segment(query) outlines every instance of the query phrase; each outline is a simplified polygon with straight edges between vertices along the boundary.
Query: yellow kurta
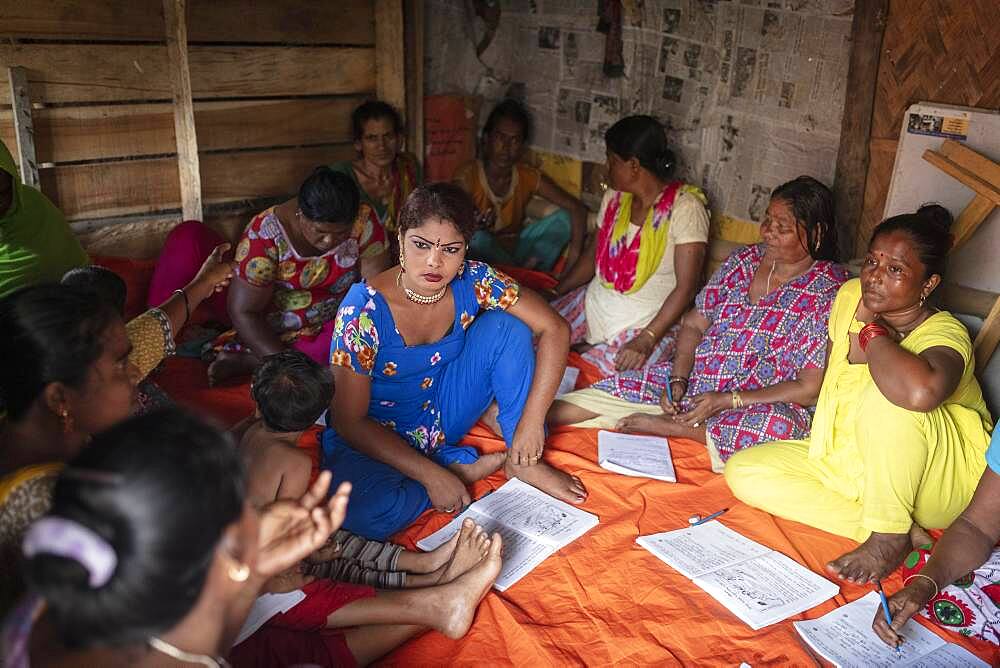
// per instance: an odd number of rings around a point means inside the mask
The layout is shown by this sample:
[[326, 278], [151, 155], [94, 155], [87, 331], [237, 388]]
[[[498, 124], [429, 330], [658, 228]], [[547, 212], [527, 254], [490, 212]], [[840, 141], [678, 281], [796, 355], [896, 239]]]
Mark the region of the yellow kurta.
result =
[[774, 514], [863, 542], [872, 533], [906, 533], [914, 522], [925, 528], [946, 528], [967, 506], [984, 469], [991, 422], [974, 370], [972, 344], [966, 328], [948, 312], [934, 313], [901, 341], [900, 346], [915, 354], [939, 345], [951, 348], [962, 356], [965, 366], [959, 385], [948, 399], [929, 413], [914, 412], [892, 404], [877, 388], [866, 364], [849, 363], [850, 335], [863, 327], [854, 317], [862, 294], [858, 278], [843, 285], [834, 303], [829, 322], [830, 355], [809, 440], [767, 443], [738, 453], [728, 460], [724, 475], [738, 499]]

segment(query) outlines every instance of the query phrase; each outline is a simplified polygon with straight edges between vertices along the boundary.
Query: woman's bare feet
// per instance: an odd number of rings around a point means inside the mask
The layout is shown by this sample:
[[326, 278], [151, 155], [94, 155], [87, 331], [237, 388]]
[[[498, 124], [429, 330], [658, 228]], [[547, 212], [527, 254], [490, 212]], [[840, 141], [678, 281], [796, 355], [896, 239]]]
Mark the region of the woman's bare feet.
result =
[[460, 480], [467, 485], [483, 479], [499, 469], [503, 465], [506, 458], [506, 452], [500, 452], [481, 455], [477, 461], [470, 464], [464, 464], [454, 463], [448, 466], [449, 470], [459, 477]]
[[860, 584], [864, 584], [884, 578], [897, 568], [912, 548], [909, 533], [897, 534], [874, 533], [857, 548], [828, 563], [826, 567], [827, 571], [841, 579]]
[[256, 356], [243, 352], [235, 352], [223, 351], [218, 353], [207, 369], [208, 383], [212, 388], [228, 380], [252, 374], [260, 362]]
[[670, 414], [659, 414], [634, 413], [619, 420], [615, 427], [616, 431], [627, 433], [638, 433], [653, 434], [668, 437], [681, 437], [706, 443], [705, 427], [691, 427], [681, 422], [676, 422]]
[[450, 561], [458, 543], [461, 532], [457, 532], [453, 537], [435, 549], [428, 552], [420, 552], [405, 550], [400, 553], [396, 563], [396, 570], [419, 574], [426, 574], [441, 570]]
[[578, 504], [582, 503], [586, 500], [587, 492], [581, 480], [557, 469], [542, 461], [532, 465], [515, 465], [508, 457], [505, 467], [505, 472], [508, 477], [517, 477], [523, 481], [553, 496], [569, 503]]
[[455, 639], [460, 638], [466, 634], [472, 623], [478, 605], [498, 576], [501, 568], [501, 558], [502, 540], [499, 534], [494, 533], [489, 539], [489, 546], [486, 556], [470, 569], [449, 583], [425, 591], [433, 593], [437, 601], [427, 601], [435, 609], [440, 611], [441, 616], [431, 624], [448, 637]]
[[458, 533], [459, 539], [451, 559], [444, 569], [439, 581], [443, 584], [450, 582], [467, 572], [486, 557], [489, 550], [490, 540], [483, 528], [467, 517], [463, 522], [461, 529]]
[[910, 530], [909, 534], [911, 545], [914, 550], [927, 547], [933, 545], [933, 538], [921, 527], [918, 524], [914, 523]]
[[664, 414], [634, 413], [618, 420], [614, 430], [626, 433], [642, 433], [666, 436], [676, 435], [676, 428], [682, 426], [674, 422], [671, 416]]

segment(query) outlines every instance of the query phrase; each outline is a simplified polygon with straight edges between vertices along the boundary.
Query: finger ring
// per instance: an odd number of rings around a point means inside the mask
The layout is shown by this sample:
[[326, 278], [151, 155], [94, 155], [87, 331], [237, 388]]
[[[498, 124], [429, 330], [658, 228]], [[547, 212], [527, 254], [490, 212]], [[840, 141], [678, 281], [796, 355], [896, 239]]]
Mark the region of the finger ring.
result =
[[693, 427], [699, 427], [700, 425], [700, 423], [698, 422], [694, 422], [693, 425]]

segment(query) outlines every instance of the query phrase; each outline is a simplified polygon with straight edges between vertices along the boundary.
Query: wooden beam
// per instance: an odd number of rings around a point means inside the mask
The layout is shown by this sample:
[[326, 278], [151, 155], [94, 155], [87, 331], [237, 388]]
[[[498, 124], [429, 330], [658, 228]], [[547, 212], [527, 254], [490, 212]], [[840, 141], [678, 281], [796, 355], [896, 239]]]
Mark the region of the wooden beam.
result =
[[[353, 47], [209, 46], [194, 45], [188, 49], [193, 94], [197, 99], [318, 95], [371, 94], [375, 89], [375, 49]], [[70, 103], [107, 101], [170, 100], [172, 96], [166, 50], [165, 46], [136, 44], [19, 44], [15, 46], [0, 42], [0, 66], [22, 65], [27, 70], [30, 94], [34, 103]], [[0, 105], [10, 104], [8, 87], [0, 85]]]
[[23, 183], [37, 189], [40, 185], [35, 146], [31, 102], [28, 93], [27, 75], [22, 67], [10, 67], [8, 71], [14, 130], [17, 144], [19, 172]]
[[854, 9], [851, 33], [851, 48], [846, 88], [847, 92], [844, 107], [834, 186], [835, 205], [839, 224], [840, 248], [843, 259], [853, 257], [864, 200], [864, 195], [869, 163], [869, 143], [882, 41], [888, 16], [888, 0], [856, 0]]
[[964, 208], [956, 219], [952, 228], [953, 240], [952, 251], [963, 245], [974, 233], [992, 212], [996, 206], [994, 202], [978, 193], [969, 204]]
[[188, 56], [188, 50], [185, 11], [186, 0], [163, 0], [168, 57], [173, 99], [173, 111], [182, 212], [185, 220], [203, 220], [200, 168]]
[[379, 99], [392, 105], [402, 113], [406, 113], [406, 94], [403, 21], [402, 0], [375, 0], [375, 71], [376, 93]]
[[423, 114], [424, 82], [425, 3], [421, 0], [406, 0], [405, 5], [406, 57], [406, 81], [408, 149], [415, 154], [420, 164], [424, 163], [424, 118]]
[[[62, 165], [40, 170], [43, 189], [70, 221], [149, 213], [178, 208], [182, 205], [175, 158], [156, 158], [74, 165]], [[202, 154], [200, 160], [204, 206], [266, 197], [289, 196], [297, 191], [302, 181], [315, 167], [351, 158], [354, 154], [353, 144], [346, 143], [322, 146], [251, 151], [223, 152]]]
[[[131, 157], [148, 157], [176, 153], [173, 105], [164, 103], [45, 107], [33, 111], [37, 157], [40, 164]], [[350, 112], [364, 99], [359, 96], [293, 99], [213, 101], [195, 101], [194, 111], [199, 151], [213, 150], [327, 144], [351, 141]], [[13, 150], [15, 146], [12, 112], [0, 110], [0, 139]]]
[[[244, 0], [199, 0], [187, 6], [188, 41], [297, 44], [351, 44], [371, 46], [374, 42], [373, 4], [371, 0], [337, 0], [333, 2], [318, 2], [314, 0], [284, 0], [280, 2], [248, 2]], [[163, 39], [162, 0], [0, 0], [0, 35], [20, 38], [159, 41]]]
[[976, 364], [976, 373], [981, 374], [985, 369], [1000, 342], [1000, 298], [998, 298], [986, 318], [974, 342], [974, 353]]

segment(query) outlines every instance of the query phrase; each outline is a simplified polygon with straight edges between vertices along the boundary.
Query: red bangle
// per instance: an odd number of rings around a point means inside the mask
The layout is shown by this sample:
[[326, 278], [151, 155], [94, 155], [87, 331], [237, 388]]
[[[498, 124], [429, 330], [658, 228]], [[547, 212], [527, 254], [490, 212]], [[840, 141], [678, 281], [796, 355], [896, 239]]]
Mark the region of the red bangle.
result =
[[858, 335], [858, 342], [862, 351], [865, 352], [871, 340], [880, 336], [888, 336], [889, 332], [885, 327], [875, 322], [871, 322], [862, 328]]

